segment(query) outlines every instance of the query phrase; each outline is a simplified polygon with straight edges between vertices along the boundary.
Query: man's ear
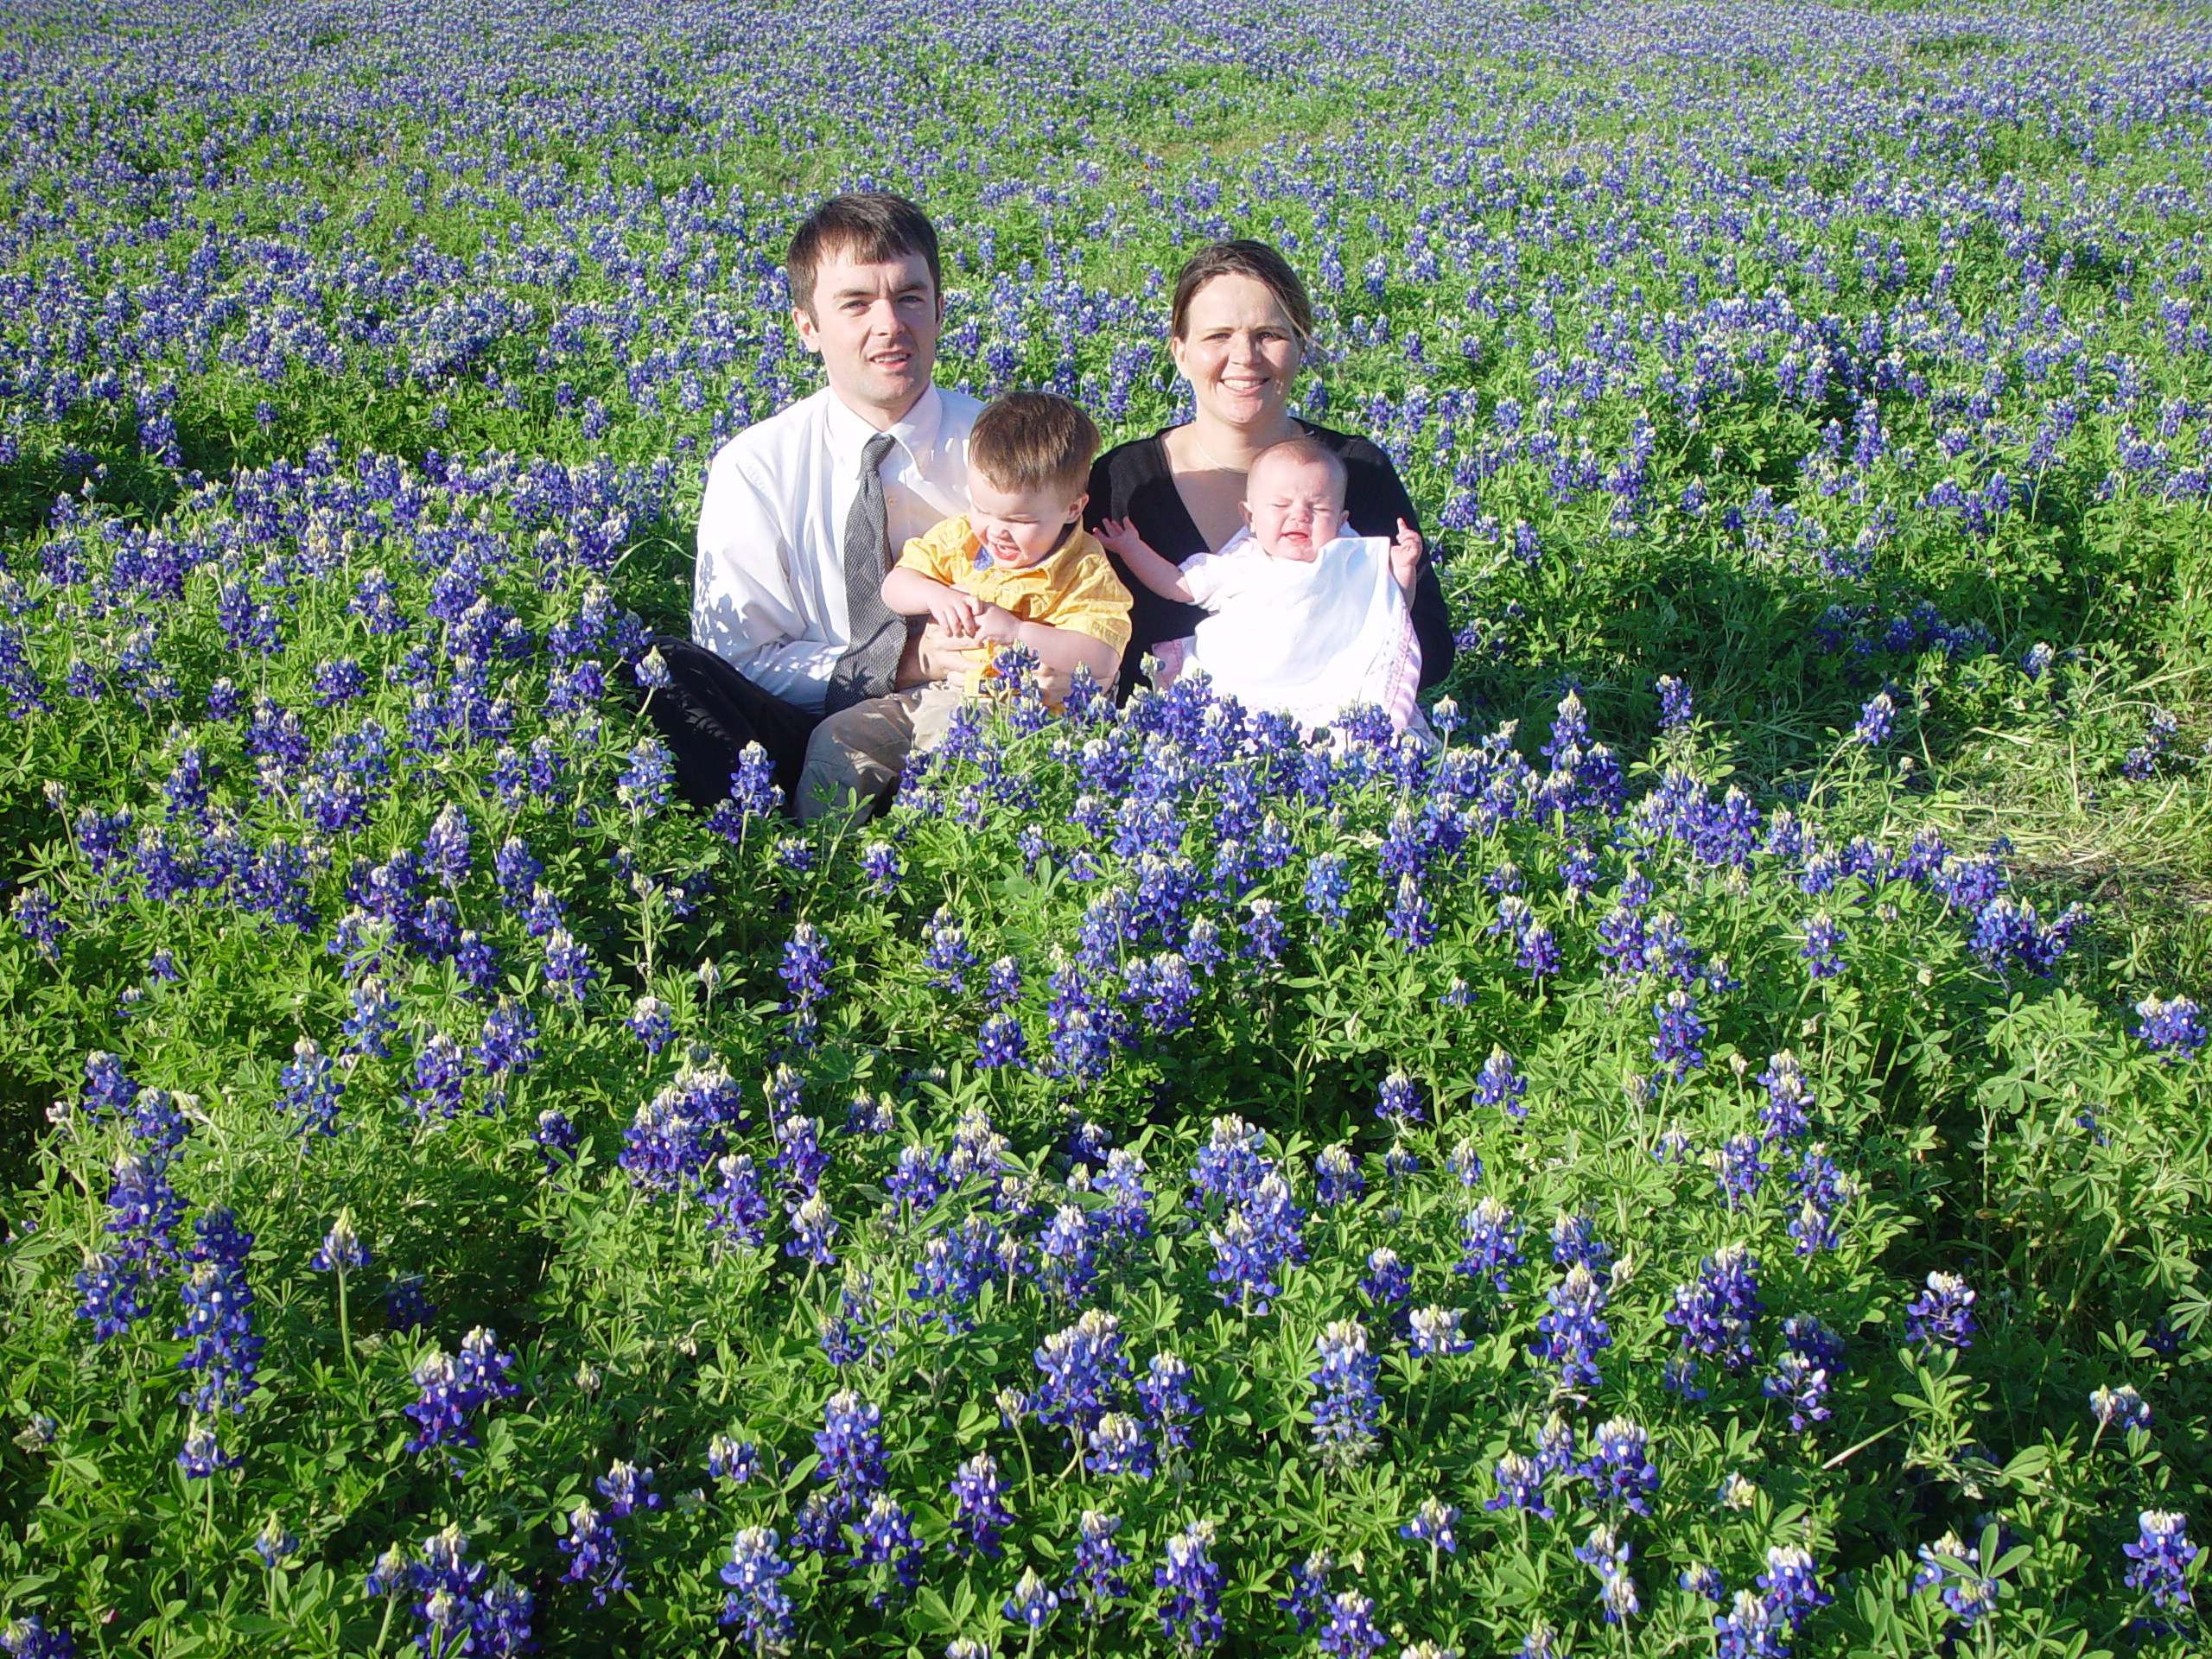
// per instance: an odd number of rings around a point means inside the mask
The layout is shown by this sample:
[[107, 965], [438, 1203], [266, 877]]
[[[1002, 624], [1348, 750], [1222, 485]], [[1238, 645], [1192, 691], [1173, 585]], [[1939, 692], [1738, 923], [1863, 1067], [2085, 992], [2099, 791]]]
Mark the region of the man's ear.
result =
[[810, 309], [803, 306], [794, 306], [791, 314], [793, 326], [804, 348], [812, 354], [819, 355], [821, 349], [817, 327]]

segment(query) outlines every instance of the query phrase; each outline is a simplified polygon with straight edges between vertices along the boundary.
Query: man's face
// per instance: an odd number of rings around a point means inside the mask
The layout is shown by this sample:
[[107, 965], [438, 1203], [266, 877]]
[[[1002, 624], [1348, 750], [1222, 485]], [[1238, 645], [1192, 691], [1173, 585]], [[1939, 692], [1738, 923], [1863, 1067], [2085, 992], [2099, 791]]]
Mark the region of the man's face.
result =
[[822, 356], [830, 385], [841, 400], [873, 423], [885, 427], [903, 416], [930, 384], [942, 314], [941, 302], [924, 257], [915, 253], [878, 263], [857, 263], [848, 250], [836, 250], [817, 269], [811, 305], [794, 308], [794, 325], [805, 348]]

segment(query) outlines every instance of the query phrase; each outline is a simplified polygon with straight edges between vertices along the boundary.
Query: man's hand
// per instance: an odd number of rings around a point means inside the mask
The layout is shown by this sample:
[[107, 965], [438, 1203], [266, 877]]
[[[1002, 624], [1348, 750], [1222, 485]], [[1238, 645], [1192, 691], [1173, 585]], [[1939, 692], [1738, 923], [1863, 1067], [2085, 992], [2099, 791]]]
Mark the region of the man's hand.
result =
[[923, 684], [950, 680], [979, 665], [979, 645], [951, 639], [932, 623], [908, 640], [901, 657], [895, 682], [899, 690], [908, 690]]
[[1393, 575], [1405, 596], [1410, 601], [1414, 593], [1424, 544], [1421, 535], [1402, 518], [1399, 521], [1398, 531], [1390, 546], [1390, 560]]
[[1019, 643], [1021, 623], [1012, 613], [999, 606], [988, 604], [981, 607], [974, 631], [983, 639], [995, 645], [1011, 645]]

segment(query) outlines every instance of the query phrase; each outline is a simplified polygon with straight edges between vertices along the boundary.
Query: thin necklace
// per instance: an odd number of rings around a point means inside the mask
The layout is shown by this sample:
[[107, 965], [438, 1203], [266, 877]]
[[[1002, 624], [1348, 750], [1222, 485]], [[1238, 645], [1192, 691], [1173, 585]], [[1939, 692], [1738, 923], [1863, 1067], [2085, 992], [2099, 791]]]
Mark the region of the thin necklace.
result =
[[1193, 420], [1190, 426], [1193, 443], [1199, 450], [1201, 455], [1215, 470], [1224, 473], [1236, 473], [1241, 470], [1227, 467], [1213, 456], [1205, 445], [1200, 436], [1197, 422]]

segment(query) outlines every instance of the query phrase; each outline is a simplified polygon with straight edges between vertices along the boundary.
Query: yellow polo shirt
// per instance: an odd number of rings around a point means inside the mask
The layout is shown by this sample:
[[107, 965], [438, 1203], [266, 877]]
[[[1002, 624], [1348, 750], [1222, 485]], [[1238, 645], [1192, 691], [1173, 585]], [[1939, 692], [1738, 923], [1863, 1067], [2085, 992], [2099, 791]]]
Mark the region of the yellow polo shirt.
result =
[[[1017, 570], [1001, 566], [983, 551], [964, 514], [944, 519], [922, 536], [906, 541], [898, 563], [1006, 610], [1022, 620], [1080, 633], [1103, 642], [1117, 655], [1126, 648], [1131, 634], [1131, 595], [1115, 573], [1105, 550], [1094, 537], [1077, 525], [1052, 554], [1035, 566]], [[988, 667], [967, 672], [965, 690], [972, 696], [993, 671]]]

